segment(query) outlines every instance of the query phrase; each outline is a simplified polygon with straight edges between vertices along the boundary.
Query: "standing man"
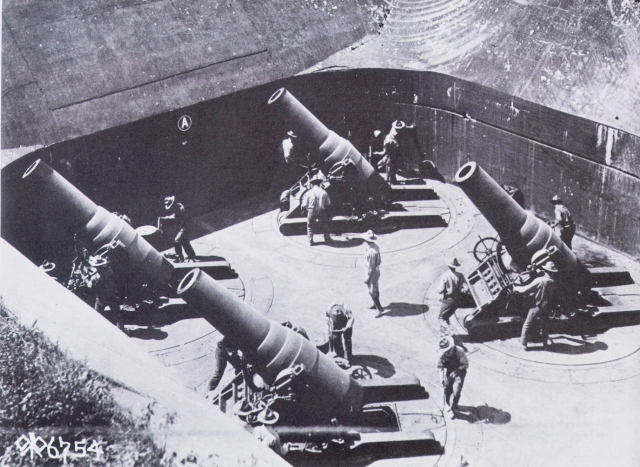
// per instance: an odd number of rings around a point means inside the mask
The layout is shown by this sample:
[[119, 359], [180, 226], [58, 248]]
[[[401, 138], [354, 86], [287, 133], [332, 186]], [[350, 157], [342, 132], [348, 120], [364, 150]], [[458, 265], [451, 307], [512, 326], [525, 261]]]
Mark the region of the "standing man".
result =
[[464, 276], [457, 270], [461, 265], [457, 259], [458, 258], [454, 258], [447, 263], [448, 270], [443, 277], [438, 291], [443, 297], [441, 303], [441, 307], [438, 318], [440, 326], [440, 331], [442, 335], [449, 335], [449, 319], [462, 304], [464, 295], [468, 290]]
[[320, 224], [321, 231], [324, 235], [325, 243], [330, 243], [331, 241], [329, 226], [329, 219], [326, 212], [327, 208], [332, 204], [328, 195], [321, 185], [323, 180], [318, 174], [310, 180], [311, 188], [302, 196], [301, 207], [307, 210], [307, 233], [310, 246], [314, 246], [314, 232], [316, 224]]
[[397, 120], [392, 123], [391, 129], [384, 139], [382, 153], [384, 154], [384, 158], [379, 163], [386, 163], [386, 170], [387, 182], [390, 184], [397, 184], [397, 171], [401, 164], [402, 157], [398, 140], [398, 130], [404, 128], [405, 126], [404, 122]]
[[160, 217], [158, 219], [158, 229], [162, 232], [161, 220], [173, 220], [179, 225], [179, 231], [174, 240], [174, 248], [178, 258], [177, 262], [184, 262], [183, 247], [187, 255], [187, 259], [191, 261], [195, 260], [196, 254], [191, 245], [189, 240], [187, 228], [188, 226], [188, 215], [186, 210], [182, 204], [175, 202], [175, 196], [167, 196], [164, 201], [165, 210], [170, 213], [168, 216]]
[[[117, 292], [117, 287], [113, 272], [107, 259], [100, 256], [92, 256], [89, 260], [91, 266], [95, 271], [88, 279], [88, 288], [94, 291], [95, 295], [95, 300], [94, 309], [104, 316], [117, 326], [121, 331], [126, 332], [123, 323], [123, 318], [120, 307], [120, 301]], [[110, 311], [110, 315], [105, 315], [105, 309], [108, 307]]]
[[381, 317], [384, 311], [384, 309], [380, 302], [379, 283], [380, 274], [381, 256], [379, 248], [375, 242], [377, 237], [372, 230], [369, 230], [360, 237], [367, 243], [367, 249], [365, 253], [365, 264], [367, 268], [365, 283], [369, 287], [369, 292], [374, 304], [371, 308], [374, 308], [378, 310], [376, 318]]
[[444, 392], [445, 412], [453, 418], [458, 408], [458, 404], [469, 364], [467, 358], [463, 349], [455, 345], [454, 339], [450, 336], [445, 336], [439, 342], [439, 356], [437, 366]]
[[234, 368], [238, 371], [241, 369], [242, 365], [241, 356], [238, 349], [232, 345], [226, 337], [223, 337], [217, 344], [215, 354], [215, 362], [216, 364], [214, 373], [208, 384], [208, 390], [210, 393], [216, 389], [222, 379], [228, 363], [231, 363]]
[[562, 199], [558, 195], [554, 195], [550, 201], [554, 206], [555, 220], [550, 224], [552, 228], [558, 228], [561, 240], [572, 250], [572, 239], [576, 230], [576, 226], [567, 207], [563, 203]]
[[347, 361], [347, 365], [350, 365], [350, 361], [352, 357], [352, 338], [354, 319], [352, 311], [345, 304], [335, 303], [329, 306], [326, 313], [328, 334], [329, 340], [331, 347], [339, 357], [343, 358]]
[[540, 323], [540, 331], [543, 341], [543, 346], [546, 348], [548, 344], [548, 320], [551, 314], [557, 287], [556, 278], [557, 270], [553, 261], [548, 259], [541, 267], [543, 275], [534, 279], [530, 284], [519, 286], [514, 286], [512, 291], [524, 295], [532, 296], [535, 300], [535, 306], [530, 309], [523, 325], [521, 336], [521, 343], [524, 350], [528, 350], [528, 343], [532, 340], [533, 334], [532, 326], [535, 319], [539, 319]]

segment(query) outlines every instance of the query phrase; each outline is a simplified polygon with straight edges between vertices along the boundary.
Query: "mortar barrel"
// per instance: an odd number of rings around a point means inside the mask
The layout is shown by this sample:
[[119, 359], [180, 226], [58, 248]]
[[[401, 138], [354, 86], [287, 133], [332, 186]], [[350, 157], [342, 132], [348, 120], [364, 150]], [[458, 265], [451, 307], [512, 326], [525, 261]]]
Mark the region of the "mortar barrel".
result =
[[183, 299], [197, 310], [200, 315], [246, 355], [250, 355], [256, 364], [258, 373], [268, 384], [272, 384], [280, 372], [297, 364], [304, 364], [307, 374], [311, 380], [311, 390], [315, 397], [305, 399], [318, 406], [320, 411], [347, 410], [347, 411], [360, 409], [363, 390], [357, 382], [335, 364], [330, 358], [323, 354], [310, 342], [299, 334], [260, 314], [249, 305], [201, 270], [196, 269], [185, 275], [178, 288], [178, 293]]
[[522, 270], [530, 264], [532, 255], [543, 248], [554, 246], [558, 249], [559, 255], [556, 260], [558, 269], [565, 271], [573, 271], [579, 267], [579, 263], [575, 255], [553, 231], [551, 227], [528, 211], [524, 210], [494, 179], [475, 162], [469, 162], [461, 167], [456, 174], [455, 181], [475, 205], [499, 235], [515, 265]]
[[37, 185], [41, 193], [42, 202], [47, 204], [50, 216], [58, 218], [67, 225], [80, 233], [82, 237], [87, 238], [96, 249], [115, 240], [120, 241], [124, 246], [131, 268], [147, 282], [154, 284], [169, 284], [173, 269], [171, 264], [127, 223], [122, 219], [96, 204], [39, 158], [23, 173], [23, 179]]
[[388, 184], [350, 142], [329, 129], [307, 109], [289, 92], [283, 88], [279, 88], [270, 98], [268, 103], [279, 112], [282, 118], [286, 120], [288, 125], [305, 144], [313, 149], [312, 157], [326, 176], [333, 165], [341, 161], [346, 157], [356, 166], [356, 180], [368, 196], [378, 201], [389, 200], [391, 189]]

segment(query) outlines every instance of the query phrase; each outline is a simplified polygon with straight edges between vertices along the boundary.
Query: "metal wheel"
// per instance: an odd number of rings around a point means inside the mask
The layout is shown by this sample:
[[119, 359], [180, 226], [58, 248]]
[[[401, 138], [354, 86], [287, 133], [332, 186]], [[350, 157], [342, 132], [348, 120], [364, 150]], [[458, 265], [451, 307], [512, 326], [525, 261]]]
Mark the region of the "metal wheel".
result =
[[503, 248], [500, 242], [497, 238], [493, 237], [484, 237], [479, 240], [475, 245], [473, 251], [474, 256], [477, 261], [480, 262], [487, 258], [489, 256], [497, 252], [499, 248]]

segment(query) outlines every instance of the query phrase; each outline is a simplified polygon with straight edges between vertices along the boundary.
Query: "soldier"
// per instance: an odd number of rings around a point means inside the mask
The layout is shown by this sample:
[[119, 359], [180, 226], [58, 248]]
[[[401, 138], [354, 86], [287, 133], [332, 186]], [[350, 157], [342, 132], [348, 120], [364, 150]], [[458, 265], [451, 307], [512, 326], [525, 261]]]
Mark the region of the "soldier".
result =
[[230, 343], [230, 342], [225, 336], [218, 342], [215, 353], [215, 358], [216, 366], [213, 375], [208, 384], [208, 389], [210, 393], [216, 389], [220, 382], [223, 376], [227, 366], [227, 363], [231, 363], [236, 370], [240, 370], [242, 366], [242, 360], [238, 349]]
[[369, 230], [359, 238], [363, 239], [367, 244], [367, 249], [365, 253], [365, 264], [367, 268], [365, 282], [368, 285], [369, 293], [373, 301], [373, 305], [369, 308], [378, 310], [376, 318], [383, 316], [384, 308], [381, 304], [380, 299], [379, 285], [381, 258], [379, 247], [375, 242], [377, 237], [372, 230]]
[[443, 297], [441, 303], [441, 307], [438, 318], [440, 326], [440, 332], [443, 334], [448, 334], [449, 320], [458, 308], [462, 306], [464, 295], [468, 290], [464, 277], [458, 270], [461, 265], [456, 257], [446, 263], [449, 269], [444, 275], [438, 291]]
[[534, 320], [538, 319], [540, 322], [540, 330], [543, 341], [543, 346], [546, 348], [548, 344], [548, 320], [551, 314], [557, 285], [555, 278], [558, 271], [555, 267], [553, 260], [547, 260], [541, 267], [543, 275], [534, 279], [531, 283], [519, 286], [514, 286], [513, 291], [519, 294], [533, 296], [535, 300], [535, 305], [529, 309], [527, 317], [523, 325], [521, 336], [521, 343], [524, 350], [528, 350], [528, 342], [532, 340], [532, 327]]
[[555, 220], [550, 223], [550, 227], [558, 229], [561, 240], [571, 249], [572, 247], [572, 239], [576, 230], [576, 226], [569, 211], [563, 203], [562, 199], [558, 195], [554, 195], [550, 201], [554, 206]]
[[329, 306], [326, 313], [328, 334], [330, 344], [337, 356], [346, 360], [348, 366], [352, 357], [352, 338], [354, 319], [352, 311], [345, 304], [335, 303]]
[[307, 210], [307, 233], [310, 246], [314, 246], [314, 232], [317, 223], [320, 224], [321, 231], [324, 235], [325, 243], [331, 243], [329, 220], [326, 210], [331, 204], [330, 198], [321, 185], [323, 180], [320, 176], [316, 176], [310, 180], [312, 187], [303, 195], [301, 203], [302, 208]]
[[187, 259], [191, 261], [195, 260], [196, 254], [190, 243], [188, 233], [188, 215], [186, 210], [182, 204], [175, 202], [175, 196], [169, 196], [165, 198], [164, 203], [166, 211], [170, 212], [170, 215], [158, 218], [158, 222], [159, 230], [162, 231], [161, 224], [161, 220], [173, 220], [179, 225], [179, 231], [174, 240], [174, 247], [177, 257], [177, 262], [184, 262], [183, 248], [187, 255]]
[[[99, 256], [90, 257], [89, 261], [94, 270], [88, 280], [88, 287], [95, 292], [95, 300], [94, 309], [104, 316], [116, 325], [121, 331], [125, 332], [122, 313], [121, 314], [119, 297], [117, 295], [117, 288], [113, 272], [107, 259]], [[106, 316], [105, 310], [108, 306], [110, 314]]]
[[439, 356], [437, 366], [444, 392], [445, 412], [453, 418], [458, 408], [458, 404], [469, 364], [467, 358], [463, 349], [455, 345], [454, 339], [450, 336], [445, 336], [439, 342]]
[[383, 152], [384, 156], [380, 163], [386, 163], [386, 170], [387, 182], [390, 184], [398, 184], [396, 175], [398, 169], [401, 165], [402, 161], [402, 153], [401, 155], [398, 139], [398, 130], [404, 128], [405, 126], [404, 122], [397, 120], [392, 123], [390, 131], [386, 136], [383, 143]]

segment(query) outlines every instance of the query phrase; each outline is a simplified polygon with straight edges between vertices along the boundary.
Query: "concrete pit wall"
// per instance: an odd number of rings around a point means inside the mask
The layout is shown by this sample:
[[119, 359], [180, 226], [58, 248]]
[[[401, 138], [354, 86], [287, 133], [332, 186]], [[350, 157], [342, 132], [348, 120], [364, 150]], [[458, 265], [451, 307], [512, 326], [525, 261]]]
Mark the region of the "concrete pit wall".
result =
[[[175, 193], [196, 216], [253, 196], [264, 195], [269, 190], [281, 164], [279, 145], [287, 125], [272, 115], [266, 103], [271, 93], [283, 85], [329, 128], [350, 139], [364, 153], [369, 132], [377, 128], [386, 132], [394, 118], [417, 123], [421, 149], [450, 181], [458, 168], [470, 159], [479, 162], [498, 182], [517, 186], [525, 192], [527, 209], [551, 217], [550, 197], [557, 192], [563, 198], [577, 221], [579, 233], [637, 258], [640, 254], [640, 137], [528, 102], [472, 83], [435, 73], [392, 70], [360, 70], [315, 74], [293, 77], [44, 148], [13, 162], [2, 170], [2, 236], [30, 257], [39, 260], [62, 245], [69, 245], [70, 233], [44, 223], [35, 201], [37, 193], [26, 191], [19, 177], [27, 166], [40, 156], [92, 199], [109, 210], [127, 213], [137, 225], [154, 223], [166, 194]], [[188, 131], [180, 131], [177, 124], [182, 115], [189, 115], [194, 123]]]

